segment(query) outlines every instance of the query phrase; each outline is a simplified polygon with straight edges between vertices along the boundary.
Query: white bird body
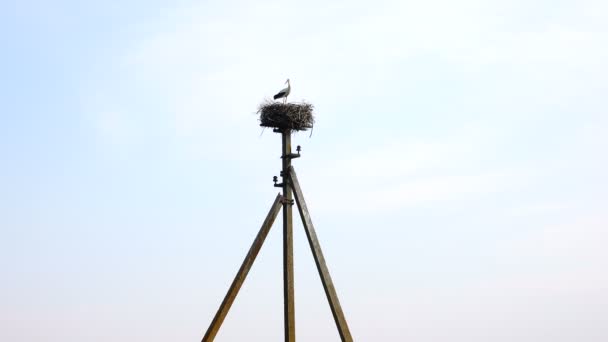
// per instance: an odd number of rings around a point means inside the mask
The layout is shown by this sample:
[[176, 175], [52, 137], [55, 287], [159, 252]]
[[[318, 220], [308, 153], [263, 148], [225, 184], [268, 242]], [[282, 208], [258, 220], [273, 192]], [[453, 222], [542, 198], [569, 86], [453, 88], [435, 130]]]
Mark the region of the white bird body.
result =
[[283, 103], [285, 103], [289, 95], [291, 90], [290, 81], [288, 78], [285, 83], [288, 85], [288, 86], [277, 93], [274, 97], [275, 101], [277, 99], [284, 98]]

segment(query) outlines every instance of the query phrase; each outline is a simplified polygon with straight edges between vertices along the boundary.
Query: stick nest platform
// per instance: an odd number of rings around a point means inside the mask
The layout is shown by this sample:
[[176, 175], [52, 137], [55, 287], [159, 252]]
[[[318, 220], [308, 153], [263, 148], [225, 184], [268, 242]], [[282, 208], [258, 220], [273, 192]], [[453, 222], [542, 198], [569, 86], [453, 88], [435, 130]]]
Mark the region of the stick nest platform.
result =
[[313, 127], [314, 123], [313, 106], [312, 104], [304, 102], [298, 103], [287, 103], [285, 104], [268, 100], [260, 104], [257, 112], [260, 116], [260, 126], [267, 127], [271, 127], [281, 129], [287, 129], [295, 131], [303, 131]]

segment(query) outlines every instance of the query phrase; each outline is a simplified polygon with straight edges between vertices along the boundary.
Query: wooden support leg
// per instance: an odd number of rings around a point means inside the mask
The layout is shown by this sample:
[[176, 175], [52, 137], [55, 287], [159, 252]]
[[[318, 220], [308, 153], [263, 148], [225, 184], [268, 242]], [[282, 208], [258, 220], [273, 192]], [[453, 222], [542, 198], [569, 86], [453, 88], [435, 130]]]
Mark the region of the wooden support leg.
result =
[[278, 194], [250, 249], [245, 258], [230, 287], [215, 316], [205, 334], [201, 342], [209, 342], [213, 341], [226, 316], [238, 293], [261, 248], [276, 217], [282, 206], [282, 195]]
[[335, 289], [328, 269], [313, 225], [311, 219], [306, 203], [294, 169], [291, 165], [289, 168], [289, 177], [291, 186], [292, 186], [298, 208], [314, 259], [328, 300], [334, 319], [342, 341], [352, 342], [353, 340], [351, 335]]

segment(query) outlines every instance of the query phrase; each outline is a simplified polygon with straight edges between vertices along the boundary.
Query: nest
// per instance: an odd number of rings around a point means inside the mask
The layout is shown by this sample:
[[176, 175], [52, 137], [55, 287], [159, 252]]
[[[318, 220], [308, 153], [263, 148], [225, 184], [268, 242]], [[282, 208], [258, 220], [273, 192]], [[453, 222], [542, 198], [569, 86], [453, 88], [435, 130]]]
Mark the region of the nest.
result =
[[314, 123], [313, 109], [313, 105], [305, 102], [297, 103], [289, 103], [285, 104], [268, 100], [260, 105], [257, 112], [260, 116], [260, 126], [297, 131], [303, 131], [313, 127]]

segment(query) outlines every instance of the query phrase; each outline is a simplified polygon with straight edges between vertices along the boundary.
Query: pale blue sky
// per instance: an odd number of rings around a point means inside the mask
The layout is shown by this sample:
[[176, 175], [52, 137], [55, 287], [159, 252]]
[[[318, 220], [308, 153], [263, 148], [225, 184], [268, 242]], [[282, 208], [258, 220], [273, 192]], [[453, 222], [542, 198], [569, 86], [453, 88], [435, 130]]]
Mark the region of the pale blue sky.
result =
[[[608, 152], [607, 83], [608, 69], [608, 6], [602, 1], [306, 1], [151, 1], [5, 1], [0, 4], [0, 255], [0, 341], [195, 341], [201, 339], [277, 192], [270, 181], [280, 170], [280, 138], [268, 130], [261, 134], [255, 113], [258, 104], [278, 91], [287, 76], [292, 80], [292, 101], [308, 100], [316, 106], [317, 122], [312, 136], [296, 134], [293, 141], [304, 149], [295, 164], [352, 333], [357, 341], [478, 342], [486, 341], [557, 342], [608, 340]], [[275, 225], [218, 337], [217, 341], [277, 341], [282, 339], [281, 226]], [[339, 339], [299, 222], [295, 241], [297, 334], [300, 341], [331, 341]]]

